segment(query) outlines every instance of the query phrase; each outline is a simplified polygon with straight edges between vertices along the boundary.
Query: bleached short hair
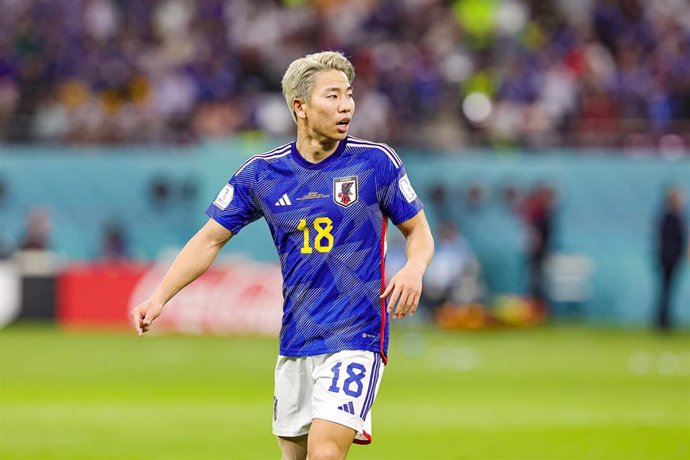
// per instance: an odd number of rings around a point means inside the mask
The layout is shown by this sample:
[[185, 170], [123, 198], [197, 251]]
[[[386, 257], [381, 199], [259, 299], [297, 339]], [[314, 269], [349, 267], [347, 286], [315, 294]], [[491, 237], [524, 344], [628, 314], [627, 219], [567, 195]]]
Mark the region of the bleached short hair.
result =
[[344, 72], [347, 77], [350, 84], [354, 83], [355, 71], [353, 66], [349, 60], [340, 52], [334, 51], [326, 51], [307, 55], [294, 61], [290, 64], [283, 77], [281, 83], [283, 93], [293, 119], [297, 124], [297, 117], [292, 106], [292, 101], [296, 98], [302, 99], [308, 101], [311, 95], [316, 76], [319, 72], [329, 70], [336, 70]]

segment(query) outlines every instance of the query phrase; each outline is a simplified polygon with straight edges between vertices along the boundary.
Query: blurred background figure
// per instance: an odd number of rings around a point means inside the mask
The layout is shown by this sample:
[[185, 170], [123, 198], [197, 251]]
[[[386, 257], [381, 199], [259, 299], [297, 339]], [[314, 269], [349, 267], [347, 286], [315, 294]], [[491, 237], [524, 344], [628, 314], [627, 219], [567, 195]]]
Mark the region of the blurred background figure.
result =
[[123, 225], [117, 221], [111, 221], [105, 224], [103, 231], [101, 253], [101, 259], [105, 261], [125, 261], [131, 256], [127, 236]]
[[554, 230], [555, 192], [551, 186], [544, 184], [537, 184], [528, 194], [523, 204], [522, 214], [527, 227], [527, 258], [528, 292], [532, 299], [542, 308], [546, 309], [548, 300], [546, 292], [545, 279], [545, 263], [551, 253]]
[[430, 307], [433, 313], [442, 305], [462, 306], [480, 301], [484, 293], [484, 287], [481, 278], [481, 267], [472, 249], [467, 241], [454, 223], [444, 222], [438, 225], [435, 255], [424, 276], [424, 289], [422, 295], [423, 304]]
[[659, 293], [656, 322], [657, 327], [661, 330], [668, 330], [672, 328], [671, 309], [673, 301], [674, 283], [685, 252], [685, 245], [688, 237], [684, 211], [685, 199], [683, 190], [678, 186], [670, 186], [666, 192], [662, 212], [657, 224], [656, 234], [657, 252], [657, 257], [660, 279]]
[[20, 238], [18, 246], [18, 250], [46, 250], [50, 249], [50, 239], [51, 227], [50, 216], [47, 210], [40, 208], [33, 208], [27, 215], [23, 233]]

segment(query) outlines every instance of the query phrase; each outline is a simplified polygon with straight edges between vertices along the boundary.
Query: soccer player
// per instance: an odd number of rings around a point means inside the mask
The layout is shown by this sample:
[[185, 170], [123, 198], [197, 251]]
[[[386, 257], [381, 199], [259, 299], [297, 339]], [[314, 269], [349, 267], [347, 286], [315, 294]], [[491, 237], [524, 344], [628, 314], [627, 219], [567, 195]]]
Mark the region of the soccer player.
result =
[[[422, 276], [433, 255], [433, 239], [420, 202], [397, 154], [389, 146], [347, 136], [355, 109], [351, 86], [355, 75], [353, 65], [339, 52], [320, 52], [293, 61], [282, 79], [283, 92], [297, 127], [296, 141], [250, 158], [235, 173], [207, 209], [210, 221], [188, 242], [150, 298], [132, 310], [134, 326], [140, 336], [148, 330], [167, 302], [181, 289], [205, 272], [226, 242], [248, 224], [264, 216], [270, 229], [282, 266], [284, 303], [279, 355], [275, 369], [275, 389], [273, 405], [273, 430], [285, 459], [345, 459], [351, 443], [371, 443], [371, 410], [387, 360], [389, 320], [416, 313], [422, 286]], [[406, 237], [406, 263], [384, 287], [385, 233], [389, 218]]]

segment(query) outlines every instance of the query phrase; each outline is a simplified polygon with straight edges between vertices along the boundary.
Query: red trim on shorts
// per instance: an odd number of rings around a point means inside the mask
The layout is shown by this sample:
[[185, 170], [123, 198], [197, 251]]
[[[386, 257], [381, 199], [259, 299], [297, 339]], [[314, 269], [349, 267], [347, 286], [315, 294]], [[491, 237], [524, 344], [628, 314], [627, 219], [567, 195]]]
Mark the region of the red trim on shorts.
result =
[[372, 440], [372, 436], [368, 433], [364, 431], [362, 431], [363, 436], [367, 438], [366, 440], [362, 440], [355, 438], [353, 441], [354, 444], [362, 445], [366, 445], [371, 444]]
[[[381, 295], [385, 290], [385, 247], [387, 223], [387, 217], [383, 214], [382, 225], [382, 230], [380, 247], [381, 265]], [[387, 364], [388, 359], [384, 352], [385, 329], [387, 316], [386, 307], [386, 298], [381, 298], [381, 318], [380, 341], [380, 354], [384, 363]]]

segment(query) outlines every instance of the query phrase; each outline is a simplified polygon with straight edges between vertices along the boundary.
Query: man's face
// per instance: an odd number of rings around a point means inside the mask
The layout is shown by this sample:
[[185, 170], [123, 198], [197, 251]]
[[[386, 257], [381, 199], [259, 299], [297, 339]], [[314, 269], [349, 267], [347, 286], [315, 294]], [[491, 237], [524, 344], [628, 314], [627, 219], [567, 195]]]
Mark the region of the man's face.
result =
[[341, 140], [346, 138], [355, 109], [355, 104], [352, 93], [352, 88], [346, 76], [343, 72], [335, 70], [321, 71], [316, 75], [315, 82], [309, 100], [302, 103], [302, 110], [313, 136], [319, 139]]

